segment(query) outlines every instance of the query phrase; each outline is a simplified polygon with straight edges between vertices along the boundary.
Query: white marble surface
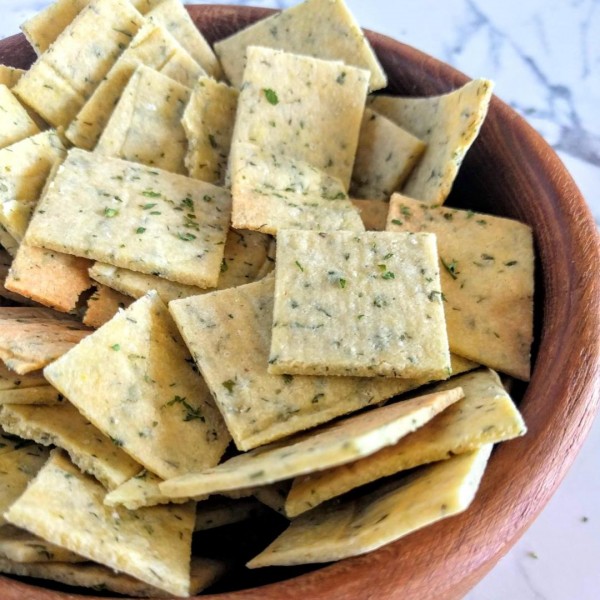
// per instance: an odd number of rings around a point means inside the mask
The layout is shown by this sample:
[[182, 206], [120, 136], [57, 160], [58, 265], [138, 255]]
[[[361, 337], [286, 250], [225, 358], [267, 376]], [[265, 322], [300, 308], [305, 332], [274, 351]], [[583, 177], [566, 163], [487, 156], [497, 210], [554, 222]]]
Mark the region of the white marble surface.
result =
[[[484, 76], [496, 80], [496, 94], [521, 112], [558, 152], [588, 201], [596, 220], [600, 224], [600, 30], [600, 0], [430, 0], [395, 2], [388, 0], [346, 0], [363, 26], [397, 38], [447, 62], [473, 77]], [[468, 600], [595, 600], [600, 596], [600, 420], [597, 420], [579, 456], [553, 499], [518, 543], [481, 583], [466, 596]], [[48, 0], [0, 0], [0, 38], [17, 32], [19, 23], [38, 9], [48, 4]], [[294, 3], [289, 1], [252, 0], [242, 3], [283, 8]]]

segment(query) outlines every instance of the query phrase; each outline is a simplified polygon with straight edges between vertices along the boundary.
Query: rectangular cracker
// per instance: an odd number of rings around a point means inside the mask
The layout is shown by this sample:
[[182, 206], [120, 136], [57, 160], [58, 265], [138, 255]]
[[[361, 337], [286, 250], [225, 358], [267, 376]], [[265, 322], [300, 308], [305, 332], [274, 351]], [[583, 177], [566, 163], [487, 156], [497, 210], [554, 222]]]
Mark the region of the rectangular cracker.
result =
[[117, 445], [150, 471], [164, 478], [213, 466], [218, 463], [230, 440], [225, 425], [203, 380], [199, 374], [165, 306], [155, 293], [150, 293], [123, 311], [64, 356], [47, 367], [44, 372], [47, 379], [58, 389], [95, 425]]
[[0, 390], [0, 405], [55, 405], [61, 403], [63, 399], [62, 395], [55, 389], [51, 386], [47, 385], [42, 385], [34, 387], [27, 387], [16, 389]]
[[163, 27], [147, 23], [138, 32], [129, 45], [79, 112], [66, 131], [66, 137], [78, 147], [89, 150], [94, 148], [128, 82], [138, 66], [144, 64], [187, 87], [192, 87], [197, 79], [204, 71], [194, 60]]
[[232, 220], [234, 227], [261, 231], [275, 235], [279, 229], [294, 228], [322, 230], [342, 230], [363, 231], [362, 221], [347, 196], [344, 186], [339, 179], [330, 176], [305, 162], [273, 153], [269, 147], [264, 148], [251, 144], [239, 143], [234, 146], [230, 159], [230, 175], [233, 199]]
[[88, 270], [92, 263], [87, 259], [45, 249], [34, 247], [24, 241], [19, 246], [9, 272], [5, 285], [8, 290], [62, 312], [69, 312], [75, 309], [80, 295], [92, 285], [88, 274]]
[[352, 199], [352, 203], [358, 210], [364, 225], [366, 231], [384, 231], [386, 227], [387, 217], [389, 206], [388, 202], [360, 199]]
[[279, 234], [272, 338], [269, 360], [269, 372], [275, 374], [362, 376], [443, 379], [449, 376], [450, 362], [439, 273], [435, 235], [428, 234], [401, 234], [385, 232], [317, 232], [285, 230]]
[[2, 64], [0, 64], [0, 84], [7, 86], [9, 89], [13, 87], [25, 72], [25, 70]]
[[129, 80], [97, 143], [95, 151], [101, 154], [124, 159], [182, 174], [186, 173], [184, 160], [187, 150], [187, 138], [180, 122], [191, 93], [189, 89], [166, 76], [144, 65], [140, 65]]
[[[198, 180], [77, 149], [72, 149], [40, 202], [27, 231], [26, 239], [29, 243], [150, 274], [156, 274], [181, 283], [203, 287], [216, 287], [223, 257], [224, 245], [229, 226], [230, 196], [226, 190]], [[64, 201], [76, 197], [78, 202]]]
[[161, 492], [174, 498], [183, 497], [193, 497], [199, 494], [209, 494], [228, 490], [268, 484], [353, 461], [360, 457], [367, 456], [397, 441], [422, 426], [449, 406], [464, 396], [461, 387], [443, 392], [431, 394], [373, 409], [279, 443], [253, 450], [230, 459], [211, 469], [198, 473], [189, 473], [166, 481], [159, 485]]
[[473, 499], [481, 481], [492, 447], [488, 445], [477, 450], [428, 467], [407, 478], [384, 485], [378, 489], [361, 497], [321, 507], [293, 521], [288, 529], [260, 554], [246, 565], [251, 568], [273, 565], [285, 565], [327, 562], [366, 553], [440, 520], [457, 514], [467, 509]]
[[16, 95], [54, 127], [67, 126], [99, 84], [142, 25], [144, 19], [128, 0], [92, 0], [61, 33], [48, 51], [41, 55], [28, 71], [22, 76], [13, 89]]
[[387, 201], [393, 192], [399, 189], [421, 157], [426, 148], [426, 144], [385, 117], [368, 108], [364, 112], [350, 190], [352, 196], [358, 198]]
[[47, 449], [33, 444], [25, 444], [24, 446], [0, 455], [0, 526], [8, 522], [4, 516], [5, 511], [18, 499], [32, 480], [48, 459], [49, 454]]
[[47, 309], [18, 308], [0, 308], [0, 357], [8, 367], [19, 374], [23, 374], [40, 369], [66, 352], [89, 334], [89, 330], [73, 319], [61, 318]]
[[297, 5], [256, 23], [215, 44], [215, 50], [230, 81], [237, 87], [241, 86], [245, 64], [245, 52], [248, 46], [261, 46], [283, 50], [292, 53], [310, 56], [327, 60], [336, 60], [370, 71], [371, 75], [370, 91], [386, 87], [387, 78], [374, 52], [360, 27], [343, 0], [307, 0]]
[[19, 563], [47, 563], [53, 561], [75, 563], [84, 561], [85, 559], [65, 549], [50, 543], [37, 536], [36, 536], [25, 530], [7, 524], [0, 527], [0, 557], [12, 561]]
[[[249, 283], [262, 278], [272, 270], [274, 264], [269, 255], [272, 239], [268, 235], [252, 231], [242, 231], [230, 229], [226, 240], [217, 289], [225, 289]], [[163, 302], [167, 303], [173, 300], [206, 293], [210, 291], [205, 289], [172, 282], [166, 279], [129, 270], [102, 263], [95, 263], [90, 270], [91, 278], [122, 293], [137, 299], [152, 290], [156, 291]]]
[[232, 149], [239, 143], [251, 143], [265, 148], [277, 156], [284, 155], [291, 159], [303, 161], [339, 179], [347, 191], [349, 184], [356, 151], [369, 80], [369, 72], [338, 62], [325, 61], [261, 47], [248, 47], [247, 52], [247, 63], [239, 99], [232, 144]]
[[87, 307], [83, 319], [83, 323], [88, 326], [97, 329], [107, 322], [121, 309], [126, 308], [133, 302], [132, 298], [104, 285], [98, 285], [97, 289], [87, 302]]
[[30, 116], [25, 108], [6, 85], [0, 83], [0, 149], [11, 145], [30, 136], [37, 134], [40, 130]]
[[116, 570], [121, 571], [175, 595], [188, 595], [190, 586], [189, 561], [195, 507], [193, 503], [148, 508], [133, 512], [102, 505], [105, 491], [102, 485], [81, 473], [60, 451], [54, 451], [49, 461], [19, 499], [10, 508], [6, 515], [8, 521], [49, 541]]
[[476, 139], [485, 118], [492, 95], [493, 83], [485, 79], [477, 79], [454, 91], [444, 95], [424, 98], [407, 98], [383, 96], [372, 99], [369, 106], [428, 144], [421, 159], [402, 187], [402, 193], [425, 202], [430, 205], [442, 205], [449, 194], [461, 164], [466, 153]]
[[322, 503], [358, 487], [385, 477], [422, 465], [448, 459], [452, 456], [475, 450], [483, 445], [502, 442], [525, 434], [526, 427], [518, 410], [504, 389], [497, 375], [492, 371], [485, 369], [461, 375], [434, 387], [435, 392], [447, 389], [451, 386], [461, 386], [466, 396], [414, 433], [370, 456], [351, 463], [298, 478], [294, 482], [285, 503], [286, 515], [293, 517]]
[[[170, 303], [169, 308], [221, 411], [237, 447], [241, 450], [247, 450], [315, 426], [335, 418], [381, 402], [396, 395], [422, 385], [425, 381], [373, 378], [282, 376], [268, 374], [267, 369], [273, 314], [274, 281], [271, 276], [259, 282], [202, 296], [178, 300]], [[240, 347], [240, 339], [245, 341]]]
[[532, 230], [528, 225], [509, 219], [448, 208], [429, 206], [410, 198], [395, 194], [391, 202], [387, 228], [392, 231], [428, 231], [437, 234], [442, 285], [446, 300], [445, 306], [449, 341], [453, 352], [525, 381], [530, 378], [530, 354], [533, 332], [534, 255]]
[[95, 477], [108, 490], [114, 489], [142, 470], [141, 466], [132, 459], [81, 415], [73, 405], [66, 401], [59, 405], [49, 406], [23, 406], [5, 405], [0, 410], [0, 425], [8, 432], [26, 439], [30, 439], [46, 446], [53, 445], [63, 449], [68, 453], [71, 459], [82, 471]]
[[17, 241], [22, 240], [34, 208], [54, 167], [63, 160], [66, 155], [66, 151], [59, 137], [55, 131], [47, 131], [27, 138], [0, 150], [0, 222]]
[[220, 185], [224, 183], [231, 143], [239, 93], [236, 89], [207, 77], [200, 77], [193, 89], [191, 96], [182, 118], [182, 124], [187, 136], [188, 150], [185, 159], [185, 165], [191, 177]]

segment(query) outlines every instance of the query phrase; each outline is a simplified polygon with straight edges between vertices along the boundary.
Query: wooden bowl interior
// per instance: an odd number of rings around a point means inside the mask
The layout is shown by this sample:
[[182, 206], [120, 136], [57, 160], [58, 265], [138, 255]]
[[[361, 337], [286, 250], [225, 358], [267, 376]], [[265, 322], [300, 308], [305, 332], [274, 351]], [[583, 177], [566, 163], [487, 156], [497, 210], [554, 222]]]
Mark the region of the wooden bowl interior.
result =
[[[363, 598], [444, 599], [461, 598], [515, 542], [548, 501], [573, 460], [598, 408], [598, 364], [600, 329], [600, 287], [598, 273], [600, 257], [596, 227], [575, 184], [553, 151], [525, 121], [495, 97], [480, 136], [467, 156], [447, 204], [514, 218], [530, 224], [534, 231], [537, 255], [534, 369], [531, 384], [518, 386], [516, 395], [529, 430], [525, 437], [500, 446], [494, 453], [476, 500], [467, 512], [420, 531], [372, 553], [309, 571], [267, 569], [244, 583], [248, 589], [205, 596], [201, 598], [240, 599]], [[405, 45], [378, 34], [367, 33], [389, 77], [391, 93], [416, 96], [444, 93], [465, 83], [468, 79], [453, 68]], [[219, 6], [189, 6], [190, 14], [211, 43], [268, 14], [266, 9]], [[81, 597], [4, 578], [0, 587], [2, 598], [54, 600]], [[21, 34], [0, 42], [0, 62], [26, 68], [36, 58]]]

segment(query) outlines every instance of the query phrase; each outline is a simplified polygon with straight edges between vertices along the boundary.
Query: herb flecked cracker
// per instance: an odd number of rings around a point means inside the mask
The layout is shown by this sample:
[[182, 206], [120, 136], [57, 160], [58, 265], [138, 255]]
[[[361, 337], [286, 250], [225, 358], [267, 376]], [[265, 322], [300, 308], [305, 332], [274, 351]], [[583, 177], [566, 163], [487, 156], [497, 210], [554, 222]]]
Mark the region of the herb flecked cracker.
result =
[[86, 559], [78, 555], [56, 545], [49, 543], [41, 538], [32, 534], [27, 531], [5, 523], [0, 529], [0, 557], [19, 563], [46, 563], [52, 561], [75, 563], [81, 562]]
[[197, 495], [268, 484], [292, 478], [301, 474], [323, 469], [355, 460], [360, 457], [369, 455], [397, 441], [422, 426], [453, 403], [464, 396], [461, 387], [439, 393], [426, 395], [371, 410], [367, 412], [340, 420], [319, 430], [306, 433], [294, 438], [242, 454], [200, 473], [191, 473], [165, 481], [159, 486], [162, 492], [174, 498], [183, 497], [193, 497]]
[[396, 395], [423, 385], [427, 381], [377, 378], [284, 376], [268, 374], [267, 369], [273, 314], [274, 277], [267, 277], [261, 281], [236, 288], [171, 302], [169, 308], [221, 411], [237, 447], [241, 450], [247, 450], [315, 426], [335, 418], [381, 402]]
[[24, 107], [6, 85], [0, 83], [0, 149], [6, 147], [30, 136], [37, 134], [40, 130], [31, 118]]
[[256, 230], [267, 233], [275, 234], [281, 229], [290, 228], [363, 231], [364, 227], [357, 211], [350, 201], [340, 180], [321, 171], [306, 162], [275, 154], [270, 150], [251, 144], [237, 143], [230, 156], [230, 176], [233, 196], [232, 217], [233, 226], [242, 229]]
[[444, 379], [450, 375], [450, 362], [440, 284], [435, 236], [428, 234], [397, 234], [386, 232], [315, 232], [286, 230], [279, 233], [272, 337], [268, 372], [276, 374], [324, 375]]
[[44, 52], [13, 88], [17, 96], [55, 127], [68, 125], [129, 43], [143, 23], [143, 18], [128, 0], [92, 0], [63, 31], [48, 50]]
[[55, 389], [51, 386], [47, 385], [40, 385], [35, 387], [27, 387], [16, 389], [0, 390], [0, 407], [3, 405], [55, 405], [61, 403], [63, 399], [62, 395]]
[[529, 226], [514, 220], [443, 207], [429, 207], [418, 201], [396, 194], [391, 201], [388, 219], [388, 231], [426, 231], [435, 233], [438, 241], [442, 287], [446, 299], [445, 308], [449, 342], [451, 351], [527, 382], [530, 375], [530, 354], [533, 332], [534, 255], [532, 230]]
[[[26, 239], [29, 243], [151, 274], [156, 274], [181, 283], [213, 288], [217, 283], [223, 256], [223, 248], [229, 226], [230, 196], [226, 190], [198, 180], [77, 149], [72, 149], [40, 202], [27, 231]], [[65, 201], [69, 197], [77, 198], [77, 202]]]
[[256, 23], [215, 44], [215, 50], [230, 81], [239, 88], [242, 82], [245, 63], [245, 52], [248, 46], [261, 46], [278, 49], [293, 53], [329, 60], [336, 60], [371, 71], [371, 91], [386, 87], [387, 78], [374, 52], [355, 19], [342, 0], [308, 0]]
[[432, 205], [442, 205], [449, 194], [461, 164], [466, 153], [476, 138], [487, 113], [492, 94], [493, 84], [489, 80], [479, 79], [470, 82], [457, 90], [441, 96], [421, 98], [406, 98], [386, 96], [380, 96], [372, 100], [370, 105], [374, 110], [390, 119], [420, 139], [427, 143], [427, 147], [421, 159], [406, 181], [402, 189], [402, 193]]
[[72, 461], [84, 472], [93, 476], [108, 489], [113, 489], [141, 471], [142, 467], [124, 452], [80, 414], [74, 406], [64, 401], [60, 406], [53, 405], [49, 406], [14, 406], [6, 405], [0, 408], [0, 425], [8, 432], [26, 439], [30, 439], [45, 446], [53, 445], [64, 449], [69, 455]]
[[435, 386], [432, 390], [439, 391], [455, 386], [461, 386], [466, 396], [454, 404], [421, 428], [398, 442], [370, 456], [348, 464], [300, 477], [295, 479], [285, 504], [286, 515], [293, 517], [343, 493], [381, 478], [425, 464], [447, 459], [453, 456], [474, 450], [486, 444], [502, 442], [525, 434], [526, 427], [520, 414], [495, 373], [486, 369], [459, 376]]
[[125, 295], [109, 287], [103, 285], [99, 285], [94, 293], [87, 301], [87, 307], [82, 320], [84, 324], [90, 327], [98, 328], [107, 322], [122, 308], [126, 308], [133, 302], [133, 298]]
[[0, 244], [6, 251], [9, 255], [14, 257], [16, 255], [19, 245], [17, 241], [10, 234], [2, 224], [0, 224]]
[[352, 199], [352, 203], [358, 210], [366, 231], [385, 231], [389, 206], [388, 202], [360, 199]]
[[306, 162], [340, 180], [347, 190], [349, 184], [357, 146], [369, 79], [369, 72], [337, 62], [327, 61], [260, 47], [249, 47], [243, 85], [240, 92], [237, 115], [232, 142], [232, 151], [239, 142], [255, 144], [276, 155]]
[[64, 356], [47, 367], [44, 372], [47, 379], [58, 389], [93, 423], [117, 445], [150, 471], [164, 478], [214, 466], [220, 459], [230, 439], [222, 419], [202, 378], [197, 372], [189, 355], [165, 306], [155, 293], [150, 293], [123, 311]]
[[25, 71], [25, 70], [2, 64], [0, 64], [0, 83], [6, 86], [10, 89], [16, 84]]
[[103, 501], [105, 490], [102, 485], [78, 471], [62, 453], [55, 451], [27, 489], [6, 513], [7, 521], [85, 557], [130, 575], [175, 595], [188, 595], [190, 586], [189, 560], [195, 507], [193, 503], [148, 508], [133, 512], [113, 507], [105, 507]]
[[253, 568], [275, 565], [287, 565], [326, 562], [367, 553], [423, 527], [466, 510], [474, 497], [484, 472], [492, 447], [488, 445], [473, 452], [461, 455], [425, 468], [406, 479], [384, 485], [372, 492], [356, 499], [324, 506], [294, 520], [288, 529], [260, 554], [246, 565]]

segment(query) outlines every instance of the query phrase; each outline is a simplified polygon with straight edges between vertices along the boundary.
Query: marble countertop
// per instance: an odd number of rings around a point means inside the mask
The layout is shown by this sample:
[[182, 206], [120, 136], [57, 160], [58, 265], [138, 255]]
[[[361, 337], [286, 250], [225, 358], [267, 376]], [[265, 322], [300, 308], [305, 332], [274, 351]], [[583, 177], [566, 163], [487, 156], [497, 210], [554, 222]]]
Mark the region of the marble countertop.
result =
[[[554, 148], [569, 170], [586, 198], [596, 221], [600, 225], [600, 30], [600, 0], [465, 0], [422, 0], [418, 2], [392, 2], [385, 0], [346, 0], [362, 26], [401, 40], [453, 65], [472, 77], [484, 76], [496, 81], [495, 93], [524, 116]], [[466, 600], [596, 600], [600, 593], [600, 419], [597, 419], [577, 459], [553, 498], [524, 536], [485, 578], [466, 596]], [[19, 24], [27, 17], [48, 4], [49, 0], [0, 0], [0, 38], [17, 33]], [[293, 1], [252, 0], [240, 3], [280, 8], [292, 5]]]

